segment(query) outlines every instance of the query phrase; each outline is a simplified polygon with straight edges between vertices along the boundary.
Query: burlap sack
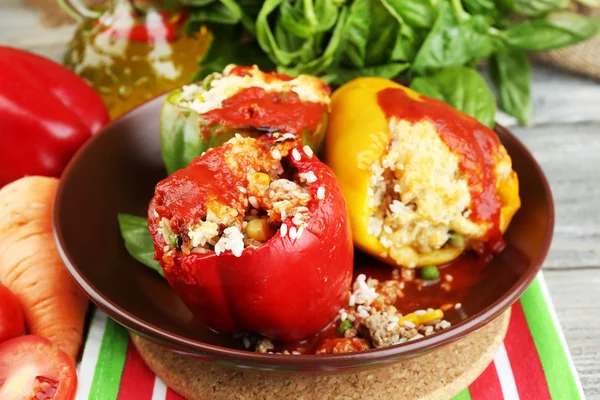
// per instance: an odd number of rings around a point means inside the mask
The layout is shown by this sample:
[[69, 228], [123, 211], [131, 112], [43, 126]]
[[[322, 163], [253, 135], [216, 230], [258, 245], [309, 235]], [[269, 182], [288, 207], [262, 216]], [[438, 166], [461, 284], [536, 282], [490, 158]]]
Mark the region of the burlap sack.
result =
[[[586, 41], [572, 46], [556, 50], [545, 52], [537, 52], [532, 54], [533, 59], [540, 61], [546, 64], [570, 71], [585, 76], [600, 80], [600, 34]], [[581, 6], [577, 6], [576, 12], [592, 17], [600, 17], [600, 8], [593, 9]]]

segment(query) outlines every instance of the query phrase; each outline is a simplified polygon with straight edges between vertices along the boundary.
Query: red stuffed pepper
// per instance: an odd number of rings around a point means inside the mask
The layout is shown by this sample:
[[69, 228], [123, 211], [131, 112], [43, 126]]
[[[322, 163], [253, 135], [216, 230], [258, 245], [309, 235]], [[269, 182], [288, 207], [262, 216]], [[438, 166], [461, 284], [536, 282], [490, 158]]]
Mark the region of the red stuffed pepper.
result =
[[315, 157], [309, 147], [300, 145], [294, 135], [274, 133], [255, 138], [237, 136], [219, 147], [211, 149], [190, 164], [159, 183], [149, 207], [148, 221], [155, 248], [155, 256], [172, 288], [190, 309], [210, 327], [222, 333], [231, 333], [249, 330], [280, 341], [299, 340], [316, 333], [331, 322], [345, 301], [352, 276], [353, 250], [345, 202], [338, 184], [329, 168]]

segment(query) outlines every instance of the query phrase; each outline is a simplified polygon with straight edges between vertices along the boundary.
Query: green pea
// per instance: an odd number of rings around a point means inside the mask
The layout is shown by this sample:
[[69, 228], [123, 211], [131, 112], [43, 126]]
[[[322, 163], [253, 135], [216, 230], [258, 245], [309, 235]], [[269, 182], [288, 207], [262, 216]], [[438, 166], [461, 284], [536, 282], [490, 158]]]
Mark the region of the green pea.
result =
[[423, 267], [422, 266], [420, 273], [421, 273], [421, 277], [425, 280], [435, 280], [439, 279], [440, 275], [439, 269], [434, 265], [428, 265]]
[[453, 231], [449, 231], [449, 241], [452, 246], [458, 248], [464, 248], [465, 246], [465, 240], [464, 236]]
[[351, 328], [353, 324], [352, 322], [348, 320], [343, 320], [339, 325], [337, 329], [338, 333], [339, 333], [342, 335], [344, 334], [347, 329]]

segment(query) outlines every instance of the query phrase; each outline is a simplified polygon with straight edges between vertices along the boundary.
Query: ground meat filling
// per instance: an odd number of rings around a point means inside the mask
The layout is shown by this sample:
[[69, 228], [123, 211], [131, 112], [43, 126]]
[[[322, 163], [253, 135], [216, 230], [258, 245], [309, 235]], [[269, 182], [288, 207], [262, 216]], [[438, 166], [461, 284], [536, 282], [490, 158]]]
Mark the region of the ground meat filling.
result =
[[[401, 344], [435, 334], [449, 328], [452, 324], [444, 319], [444, 313], [450, 310], [459, 310], [463, 305], [449, 303], [441, 305], [439, 309], [432, 308], [416, 310], [403, 315], [396, 307], [403, 301], [405, 281], [419, 281], [414, 274], [414, 270], [407, 268], [395, 269], [390, 280], [380, 281], [361, 274], [356, 277], [346, 306], [340, 310], [332, 325], [336, 337], [325, 337], [312, 352], [316, 354], [330, 354], [349, 353]], [[257, 352], [271, 354], [282, 354], [301, 355], [299, 351], [286, 352], [277, 349], [277, 345], [267, 338], [249, 334], [242, 337], [245, 349], [253, 349]], [[444, 284], [449, 284], [453, 277], [446, 275]], [[399, 281], [401, 275], [403, 280]]]
[[[361, 274], [356, 279], [353, 285], [353, 290], [350, 295], [347, 307], [341, 310], [336, 320], [338, 332], [345, 337], [336, 339], [337, 352], [350, 352], [357, 351], [353, 345], [359, 339], [368, 344], [369, 348], [377, 348], [390, 346], [425, 337], [450, 327], [450, 323], [444, 319], [444, 312], [440, 309], [417, 310], [411, 313], [404, 315], [399, 312], [394, 305], [403, 295], [404, 283], [396, 280], [391, 280], [380, 282]], [[331, 343], [325, 342], [318, 348], [317, 353], [330, 352]], [[348, 351], [339, 351], [344, 348]]]
[[386, 252], [401, 265], [414, 267], [419, 254], [425, 254], [447, 246], [464, 248], [468, 238], [482, 238], [490, 227], [485, 224], [479, 224], [469, 220], [471, 200], [467, 179], [463, 175], [459, 166], [458, 156], [452, 152], [442, 140], [431, 123], [423, 122], [412, 124], [392, 118], [390, 124], [391, 140], [385, 154], [370, 166], [369, 205], [372, 211], [368, 222], [368, 232], [378, 237]]
[[316, 352], [316, 354], [332, 354], [345, 353], [358, 352], [371, 349], [367, 340], [360, 338], [331, 338], [325, 340], [323, 344]]
[[[180, 250], [183, 254], [215, 252], [217, 256], [229, 250], [238, 258], [245, 249], [258, 247], [278, 233], [283, 237], [287, 236], [293, 239], [300, 239], [309, 222], [308, 204], [313, 200], [308, 188], [318, 180], [312, 171], [300, 173], [289, 162], [290, 157], [299, 159], [300, 155], [294, 135], [274, 133], [272, 145], [268, 148], [252, 138], [245, 138], [238, 135], [225, 144], [225, 162], [234, 174], [237, 182], [243, 182], [236, 188], [237, 194], [235, 201], [225, 204], [216, 201], [207, 201], [204, 216], [194, 223], [187, 226], [177, 226], [175, 234], [171, 221], [163, 217], [159, 223], [159, 230], [168, 244], [166, 251]], [[306, 145], [301, 151], [312, 158], [312, 150]]]

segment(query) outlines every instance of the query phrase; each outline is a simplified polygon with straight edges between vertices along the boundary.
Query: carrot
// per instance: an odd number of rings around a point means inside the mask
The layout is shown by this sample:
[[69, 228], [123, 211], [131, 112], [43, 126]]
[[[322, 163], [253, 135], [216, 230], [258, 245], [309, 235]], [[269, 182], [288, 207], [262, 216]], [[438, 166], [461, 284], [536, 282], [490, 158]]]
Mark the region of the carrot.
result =
[[82, 342], [84, 319], [88, 302], [67, 271], [59, 255], [54, 241], [52, 227], [52, 210], [58, 183], [57, 178], [35, 177], [26, 177], [9, 184], [0, 190], [0, 279], [19, 299], [23, 307], [27, 329], [29, 333], [46, 337], [75, 360]]

